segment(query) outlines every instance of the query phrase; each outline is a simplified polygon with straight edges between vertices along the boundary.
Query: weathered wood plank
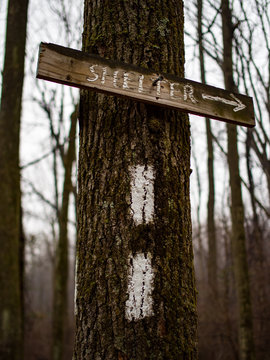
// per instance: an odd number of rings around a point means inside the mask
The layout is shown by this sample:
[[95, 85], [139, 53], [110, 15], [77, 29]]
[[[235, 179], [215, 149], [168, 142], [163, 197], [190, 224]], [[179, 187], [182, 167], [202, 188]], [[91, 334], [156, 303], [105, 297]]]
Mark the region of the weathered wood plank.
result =
[[135, 100], [184, 111], [198, 115], [205, 116], [235, 124], [250, 127], [255, 126], [253, 102], [252, 98], [244, 95], [229, 92], [225, 90], [195, 82], [187, 79], [183, 79], [170, 74], [161, 74], [154, 71], [119, 62], [108, 60], [95, 55], [91, 55], [80, 51], [67, 48], [52, 44], [41, 43], [40, 50], [37, 74], [37, 78], [43, 79], [59, 83], [109, 94], [131, 98]]

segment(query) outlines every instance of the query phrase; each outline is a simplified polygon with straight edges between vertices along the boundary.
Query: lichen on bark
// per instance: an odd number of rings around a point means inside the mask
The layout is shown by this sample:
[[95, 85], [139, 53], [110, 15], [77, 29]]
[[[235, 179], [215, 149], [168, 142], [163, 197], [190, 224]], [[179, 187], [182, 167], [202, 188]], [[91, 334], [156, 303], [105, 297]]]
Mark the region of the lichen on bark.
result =
[[[78, 201], [78, 234], [77, 259], [78, 263], [77, 282], [77, 326], [74, 359], [197, 359], [196, 316], [196, 299], [194, 278], [189, 195], [190, 151], [189, 124], [187, 116], [178, 112], [162, 109], [128, 100], [81, 91], [80, 120], [79, 192]], [[181, 1], [104, 1], [94, 2], [86, 0], [83, 41], [84, 50], [115, 60], [119, 60], [160, 71], [183, 76], [184, 55], [183, 48], [183, 10]], [[126, 303], [129, 296], [128, 291], [129, 259], [137, 254], [151, 254], [151, 263], [155, 272], [152, 295], [153, 301], [153, 314], [135, 322], [126, 318]], [[153, 168], [155, 174], [154, 183], [154, 208], [153, 221], [134, 224], [131, 208], [131, 168], [138, 165]]]

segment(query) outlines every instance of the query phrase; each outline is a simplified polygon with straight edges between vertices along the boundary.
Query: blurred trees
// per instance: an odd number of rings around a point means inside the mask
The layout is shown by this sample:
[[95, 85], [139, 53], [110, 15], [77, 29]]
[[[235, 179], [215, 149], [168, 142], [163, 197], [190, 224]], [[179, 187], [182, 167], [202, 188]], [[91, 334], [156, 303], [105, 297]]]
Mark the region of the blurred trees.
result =
[[[247, 263], [246, 240], [244, 224], [244, 208], [242, 196], [241, 182], [239, 164], [239, 156], [237, 142], [237, 129], [235, 125], [227, 124], [227, 154], [230, 180], [231, 208], [231, 220], [232, 224], [231, 237], [233, 260], [235, 281], [238, 305], [238, 320], [239, 358], [242, 360], [251, 360], [255, 359], [255, 354], [253, 334], [253, 323], [251, 303], [248, 265]], [[229, 0], [221, 0], [222, 27], [223, 47], [223, 56], [222, 65], [225, 87], [228, 91], [237, 92], [237, 88], [234, 81], [233, 70], [233, 57], [232, 53], [233, 49], [232, 42], [233, 44], [234, 28], [232, 16], [232, 11], [230, 7]]]
[[5, 57], [3, 70], [0, 115], [0, 245], [1, 249], [0, 256], [0, 359], [23, 360], [23, 297], [24, 257], [24, 237], [22, 229], [21, 210], [20, 172], [19, 157], [21, 112], [24, 75], [24, 69], [28, 0], [9, 0], [7, 18], [5, 52]]
[[53, 321], [53, 360], [61, 360], [63, 357], [63, 352], [65, 336], [65, 330], [67, 327], [68, 315], [67, 304], [67, 293], [69, 272], [68, 251], [69, 246], [68, 235], [68, 220], [69, 200], [70, 196], [73, 192], [72, 175], [72, 170], [75, 159], [77, 116], [77, 107], [76, 107], [70, 118], [70, 126], [68, 147], [66, 152], [62, 154], [62, 158], [64, 169], [64, 177], [62, 195], [62, 203], [61, 207], [58, 211], [59, 233], [59, 238], [57, 244], [55, 258], [54, 285]]
[[[38, 211], [34, 214], [27, 201], [25, 203], [26, 213], [25, 222], [31, 224], [34, 215], [39, 232], [34, 229], [29, 231], [28, 237], [36, 240], [28, 243], [28, 263], [35, 262], [35, 256], [40, 256], [38, 246], [45, 252], [45, 257], [41, 256], [42, 261], [47, 261], [46, 267], [48, 272], [51, 276], [49, 285], [45, 285], [49, 290], [46, 299], [50, 304], [46, 306], [50, 312], [39, 311], [35, 296], [31, 302], [31, 296], [27, 296], [28, 305], [32, 311], [27, 311], [27, 336], [31, 336], [31, 332], [38, 331], [36, 324], [40, 324], [39, 334], [45, 340], [47, 347], [44, 356], [55, 360], [69, 357], [72, 350], [74, 323], [73, 297], [70, 292], [74, 292], [74, 257], [76, 238], [76, 180], [74, 175], [76, 171], [76, 145], [78, 91], [56, 85], [35, 80], [36, 61], [32, 63], [34, 68], [30, 82], [35, 82], [33, 91], [30, 95], [32, 110], [37, 111], [36, 122], [42, 131], [37, 136], [43, 139], [39, 146], [41, 153], [36, 152], [29, 161], [24, 161], [23, 174], [24, 198], [37, 203]], [[49, 34], [42, 35], [42, 40], [55, 41], [54, 36], [57, 31], [58, 42], [64, 41], [66, 45], [78, 47], [80, 42], [79, 38], [81, 23], [81, 9], [77, 9], [77, 5], [70, 0], [60, 1], [61, 2], [51, 0], [38, 9], [33, 7], [31, 11], [39, 11], [42, 20], [41, 11], [50, 12], [51, 16], [45, 19], [46, 23], [45, 29]], [[31, 272], [35, 267], [29, 266], [27, 274], [27, 295], [31, 290]], [[27, 358], [34, 356], [29, 347], [25, 350]], [[31, 29], [36, 26], [35, 18], [31, 17]], [[37, 56], [37, 44], [32, 44], [35, 57]], [[47, 239], [45, 248], [41, 239]], [[36, 128], [31, 125], [29, 130], [33, 132]], [[44, 326], [44, 334], [41, 333], [42, 323]], [[38, 28], [39, 33], [43, 33], [43, 29]], [[36, 312], [40, 315], [36, 319]], [[76, 28], [77, 32], [72, 31]]]
[[[34, 82], [38, 42], [43, 41], [59, 43], [63, 45], [80, 48], [82, 22], [77, 10], [81, 11], [84, 4], [69, 0], [51, 1], [30, 4], [29, 33], [25, 95], [21, 137], [22, 191], [26, 247], [25, 262], [26, 267], [25, 294], [26, 335], [25, 342], [27, 360], [52, 359], [53, 337], [52, 327], [53, 321], [54, 283], [55, 274], [66, 274], [66, 270], [62, 272], [55, 272], [60, 263], [56, 255], [60, 237], [61, 218], [66, 218], [63, 193], [66, 172], [65, 161], [69, 146], [70, 118], [77, 103], [78, 95], [73, 90], [42, 82]], [[270, 214], [270, 83], [269, 0], [229, 1], [231, 12], [232, 68], [234, 84], [242, 92], [254, 97], [256, 128], [247, 130], [238, 126], [237, 139], [242, 198], [245, 207], [243, 216], [252, 303], [254, 339], [257, 359], [268, 360], [270, 356], [269, 330], [270, 306], [269, 220]], [[237, 296], [232, 249], [232, 224], [230, 210], [232, 197], [229, 185], [227, 130], [224, 124], [211, 120], [206, 122], [206, 131], [200, 119], [192, 119], [193, 171], [191, 182], [193, 209], [193, 234], [196, 256], [195, 260], [197, 283], [199, 294], [198, 304], [199, 316], [199, 359], [239, 359]], [[203, 68], [199, 77], [199, 57], [204, 58], [205, 81], [223, 88], [223, 59], [221, 2], [209, 0], [186, 2], [186, 30], [189, 34], [186, 40], [186, 77], [203, 82]], [[76, 236], [74, 206], [76, 193], [75, 179], [73, 166], [72, 189], [74, 196], [70, 198], [67, 226], [69, 243], [65, 245], [64, 263], [68, 263], [67, 306], [68, 313], [66, 331], [64, 338], [64, 358], [71, 358], [73, 333], [74, 240]], [[17, 126], [13, 126], [10, 119], [3, 121], [1, 129], [0, 154], [1, 193], [3, 198], [9, 181], [2, 180], [8, 162], [3, 160], [10, 146], [14, 146], [17, 141], [9, 142], [9, 132], [16, 132]], [[7, 249], [1, 248], [1, 280], [9, 282], [3, 288], [0, 297], [6, 292], [18, 291], [18, 287], [10, 287], [9, 274], [6, 270]], [[8, 99], [14, 105], [15, 90], [14, 83]], [[18, 224], [18, 197], [13, 215]], [[18, 264], [18, 252], [14, 251], [14, 263]], [[1, 201], [5, 218], [7, 205]], [[5, 242], [1, 232], [0, 241], [13, 246], [11, 242]], [[1, 81], [4, 97], [4, 73]], [[54, 336], [54, 340], [62, 342], [61, 337]], [[65, 283], [60, 295], [65, 296]], [[15, 155], [8, 158], [16, 163]], [[6, 14], [1, 13], [0, 24]], [[18, 186], [18, 173], [16, 169], [16, 182]], [[19, 194], [12, 190], [13, 198]], [[61, 312], [54, 311], [57, 316], [61, 317]], [[15, 310], [20, 311], [18, 302]], [[4, 8], [0, 2], [0, 12]], [[8, 107], [15, 111], [15, 106]]]
[[[264, 315], [268, 316], [269, 292], [268, 280], [269, 264], [265, 257], [268, 245], [265, 240], [269, 230], [268, 173], [266, 169], [269, 163], [269, 141], [270, 127], [268, 106], [269, 90], [269, 41], [269, 2], [254, 0], [248, 4], [240, 0], [232, 2], [223, 0], [220, 4], [205, 0], [202, 22], [203, 51], [206, 55], [206, 72], [211, 81], [216, 83], [220, 75], [224, 74], [226, 88], [245, 93], [254, 97], [257, 125], [255, 129], [236, 129], [227, 125], [227, 131], [221, 123], [213, 124], [213, 138], [215, 142], [215, 152], [220, 159], [228, 159], [230, 178], [230, 190], [223, 187], [223, 211], [216, 214], [217, 227], [218, 287], [221, 291], [218, 297], [209, 299], [205, 293], [206, 278], [198, 274], [199, 298], [199, 321], [200, 355], [206, 359], [210, 358], [214, 348], [218, 358], [254, 358], [252, 327], [254, 322], [254, 336], [257, 359], [267, 359], [269, 355], [269, 348], [265, 341], [267, 335], [266, 322], [262, 320]], [[198, 58], [201, 53], [201, 43], [189, 26], [186, 33], [198, 46]], [[195, 8], [187, 6], [187, 12], [194, 22], [196, 14]], [[231, 221], [229, 221], [224, 205], [231, 208]], [[240, 321], [239, 336], [239, 343], [236, 334], [236, 321]], [[210, 257], [212, 249], [209, 247], [205, 249], [205, 257]], [[251, 297], [249, 301], [248, 270], [249, 266]], [[216, 190], [220, 187], [220, 178], [215, 178]], [[243, 188], [245, 211], [241, 197], [241, 182]], [[216, 303], [218, 307], [213, 321], [212, 312]], [[248, 338], [243, 344], [243, 329]], [[221, 47], [222, 29], [225, 44]], [[253, 305], [253, 317], [251, 314], [251, 298]], [[255, 39], [260, 37], [260, 47]], [[226, 150], [226, 134], [227, 132], [228, 145]], [[238, 317], [236, 309], [241, 310]], [[215, 78], [212, 77], [214, 68]], [[242, 245], [236, 247], [237, 242]], [[233, 273], [232, 268], [238, 271]], [[219, 82], [222, 88], [221, 78]], [[239, 135], [237, 142], [237, 130]]]
[[[208, 301], [212, 302], [212, 309], [208, 314], [210, 326], [213, 328], [213, 324], [216, 319], [216, 313], [218, 310], [217, 303], [210, 301], [218, 296], [217, 250], [216, 222], [215, 213], [215, 199], [214, 154], [213, 136], [211, 126], [211, 120], [207, 117], [205, 120], [207, 149], [207, 173], [208, 189], [207, 212], [207, 241], [208, 245], [207, 266], [207, 274], [208, 284], [206, 292], [206, 296], [208, 297]], [[197, 0], [197, 23], [198, 51], [201, 82], [206, 84], [205, 57], [203, 30], [203, 22], [204, 0]], [[211, 343], [211, 348], [210, 352], [212, 358], [216, 358], [217, 353], [216, 350], [216, 342], [214, 339]], [[202, 257], [202, 249], [200, 252], [200, 257]], [[197, 157], [195, 153], [193, 157]]]
[[[212, 290], [212, 296], [216, 293], [218, 289], [217, 282], [217, 261], [216, 238], [215, 209], [215, 197], [214, 158], [213, 137], [211, 127], [211, 122], [209, 118], [206, 118], [205, 121], [206, 129], [207, 151], [208, 187], [207, 215], [207, 234], [209, 254], [208, 255], [208, 276], [209, 286]], [[203, 0], [197, 0], [197, 6], [198, 12], [197, 14], [198, 28], [197, 32], [198, 36], [199, 58], [201, 82], [206, 84], [205, 64], [203, 32], [202, 26], [203, 14]]]

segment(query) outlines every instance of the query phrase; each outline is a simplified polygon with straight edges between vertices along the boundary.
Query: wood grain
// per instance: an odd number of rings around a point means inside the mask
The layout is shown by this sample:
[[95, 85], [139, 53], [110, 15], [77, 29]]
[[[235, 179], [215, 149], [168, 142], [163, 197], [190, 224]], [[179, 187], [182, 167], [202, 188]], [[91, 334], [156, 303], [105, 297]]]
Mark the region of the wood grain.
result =
[[238, 125], [249, 127], [255, 126], [253, 102], [252, 98], [244, 95], [229, 92], [229, 91], [195, 82], [187, 79], [183, 79], [170, 74], [161, 74], [151, 70], [115, 61], [108, 60], [98, 56], [52, 44], [41, 43], [39, 57], [37, 73], [37, 78], [43, 79], [80, 88], [84, 88], [113, 95], [125, 97], [159, 106], [175, 109], [194, 114], [204, 116]]

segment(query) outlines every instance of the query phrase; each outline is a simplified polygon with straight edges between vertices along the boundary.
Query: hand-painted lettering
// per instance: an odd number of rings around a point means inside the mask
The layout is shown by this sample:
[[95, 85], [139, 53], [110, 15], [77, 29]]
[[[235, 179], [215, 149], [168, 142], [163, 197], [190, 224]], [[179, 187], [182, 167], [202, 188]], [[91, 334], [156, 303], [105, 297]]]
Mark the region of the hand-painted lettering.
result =
[[179, 96], [175, 96], [175, 92], [180, 90], [176, 90], [175, 87], [177, 84], [179, 87], [179, 83], [171, 83], [170, 81], [169, 85], [170, 83], [170, 98], [176, 99], [180, 99], [180, 98]]
[[194, 89], [192, 85], [188, 84], [184, 85], [184, 95], [183, 97], [186, 102], [189, 98], [192, 102], [193, 103], [198, 103], [198, 101], [194, 96]]
[[119, 71], [114, 71], [113, 76], [113, 86], [116, 87], [117, 87], [117, 85], [118, 75]]
[[101, 84], [104, 85], [106, 81], [107, 69], [107, 67], [103, 67], [102, 69], [102, 73]]
[[128, 82], [130, 80], [129, 75], [129, 73], [125, 72], [124, 71], [123, 78], [123, 89], [129, 89]]
[[144, 75], [140, 75], [139, 78], [139, 82], [138, 91], [139, 93], [143, 93], [144, 92], [143, 85]]
[[95, 71], [95, 67], [99, 65], [93, 65], [89, 67], [90, 71], [94, 76], [94, 78], [87, 77], [87, 81], [94, 82], [100, 77], [98, 75]]

